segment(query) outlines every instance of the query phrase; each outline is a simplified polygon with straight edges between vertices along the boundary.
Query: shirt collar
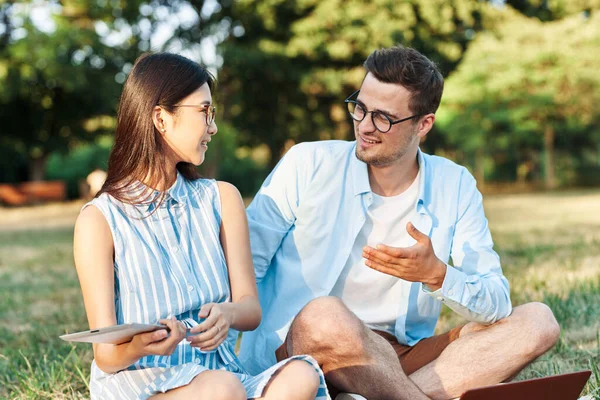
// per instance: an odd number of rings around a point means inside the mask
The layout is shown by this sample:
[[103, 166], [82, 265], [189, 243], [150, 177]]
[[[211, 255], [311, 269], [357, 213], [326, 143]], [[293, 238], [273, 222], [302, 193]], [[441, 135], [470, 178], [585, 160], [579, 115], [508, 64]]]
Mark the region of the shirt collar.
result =
[[177, 170], [177, 175], [176, 180], [172, 186], [167, 190], [167, 196], [169, 196], [177, 202], [180, 203], [184, 201], [187, 196], [187, 190], [186, 179]]
[[[135, 204], [136, 208], [141, 208], [147, 211], [152, 211], [158, 206], [160, 199], [160, 192], [150, 188], [140, 181], [134, 181], [127, 191], [128, 195], [132, 197], [143, 196], [145, 197], [150, 195], [147, 201], [142, 202], [144, 203]], [[172, 186], [166, 191], [163, 203], [164, 204], [172, 199], [177, 203], [182, 203], [187, 195], [187, 188], [186, 179], [177, 171], [176, 179]], [[152, 192], [148, 192], [149, 188]]]
[[[353, 195], [358, 195], [371, 192], [371, 188], [369, 182], [367, 164], [360, 160], [356, 156], [356, 141], [352, 147], [351, 164], [353, 184]], [[430, 194], [426, 182], [429, 178], [427, 171], [427, 163], [423, 154], [419, 147], [417, 154], [421, 176], [420, 178], [417, 205], [417, 211], [423, 205]]]
[[351, 168], [353, 183], [353, 194], [356, 196], [365, 193], [371, 192], [370, 184], [369, 182], [367, 164], [357, 158], [356, 153], [356, 147], [357, 143], [355, 142], [351, 149], [352, 152], [350, 164]]
[[425, 157], [419, 147], [418, 149], [417, 156], [419, 165], [420, 173], [420, 178], [419, 187], [417, 205], [424, 203], [430, 194], [429, 191], [429, 186], [426, 184], [429, 179], [427, 166]]

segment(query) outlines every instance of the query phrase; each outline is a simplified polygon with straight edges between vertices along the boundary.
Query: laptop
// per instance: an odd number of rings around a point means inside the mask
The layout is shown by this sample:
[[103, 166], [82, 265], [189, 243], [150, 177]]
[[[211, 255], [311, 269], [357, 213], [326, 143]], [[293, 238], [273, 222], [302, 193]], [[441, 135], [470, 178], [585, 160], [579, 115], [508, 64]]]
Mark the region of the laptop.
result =
[[[588, 370], [578, 372], [533, 379], [490, 386], [470, 390], [464, 393], [459, 400], [577, 400], [592, 372]], [[335, 400], [367, 400], [363, 397], [356, 394], [342, 393], [337, 396]]]
[[461, 395], [460, 400], [504, 400], [508, 399], [513, 400], [577, 400], [592, 372], [587, 370], [578, 372], [533, 379], [478, 388], [469, 390]]

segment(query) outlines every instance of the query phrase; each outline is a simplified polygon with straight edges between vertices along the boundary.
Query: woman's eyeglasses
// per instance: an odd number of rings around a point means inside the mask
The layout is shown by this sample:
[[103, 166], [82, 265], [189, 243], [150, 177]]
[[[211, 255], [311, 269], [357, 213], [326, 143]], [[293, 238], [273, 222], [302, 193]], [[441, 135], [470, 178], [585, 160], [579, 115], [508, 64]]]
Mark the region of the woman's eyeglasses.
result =
[[[205, 113], [205, 121], [207, 125], [211, 125], [214, 120], [216, 112], [216, 107], [212, 105], [206, 104], [202, 105], [170, 105], [166, 107], [191, 107], [201, 109], [201, 111]], [[167, 106], [165, 105], [160, 105], [159, 103], [159, 106]]]

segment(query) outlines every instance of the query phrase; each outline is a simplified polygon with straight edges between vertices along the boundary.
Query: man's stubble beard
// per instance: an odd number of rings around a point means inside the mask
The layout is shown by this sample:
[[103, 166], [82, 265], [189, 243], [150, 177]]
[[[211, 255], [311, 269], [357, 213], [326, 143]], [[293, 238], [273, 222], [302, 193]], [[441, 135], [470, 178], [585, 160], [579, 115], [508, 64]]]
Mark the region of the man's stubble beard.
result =
[[389, 154], [376, 154], [372, 156], [367, 156], [364, 151], [360, 151], [360, 146], [357, 144], [355, 153], [357, 158], [362, 161], [371, 166], [378, 167], [383, 167], [391, 165], [396, 163], [404, 157], [413, 143], [413, 141], [418, 140], [415, 129], [411, 134], [393, 153]]

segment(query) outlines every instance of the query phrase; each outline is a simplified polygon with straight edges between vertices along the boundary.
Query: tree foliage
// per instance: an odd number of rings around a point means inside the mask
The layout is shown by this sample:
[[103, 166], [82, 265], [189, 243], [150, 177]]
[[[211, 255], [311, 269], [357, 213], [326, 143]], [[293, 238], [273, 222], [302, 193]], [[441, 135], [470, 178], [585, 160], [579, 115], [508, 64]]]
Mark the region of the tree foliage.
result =
[[223, 65], [220, 75], [225, 91], [228, 115], [243, 137], [243, 142], [249, 144], [267, 143], [271, 151], [273, 165], [278, 159], [288, 140], [299, 141], [348, 137], [350, 127], [343, 103], [344, 98], [358, 87], [365, 74], [361, 64], [373, 49], [400, 44], [417, 48], [439, 64], [446, 74], [458, 65], [472, 38], [487, 24], [494, 24], [487, 18], [491, 8], [488, 4], [466, 0], [436, 1], [413, 0], [402, 2], [387, 0], [374, 0], [370, 2], [355, 0], [296, 0], [292, 1], [270, 0], [239, 0], [232, 7], [232, 34], [222, 45]]
[[[600, 46], [600, 13], [574, 15], [559, 21], [543, 23], [538, 20], [526, 18], [507, 8], [504, 12], [512, 15], [496, 31], [483, 33], [472, 43], [459, 67], [448, 80], [438, 119], [450, 144], [470, 154], [480, 152], [479, 156], [495, 157], [496, 161], [504, 156], [516, 157], [513, 166], [527, 172], [525, 165], [536, 162], [536, 155], [542, 152], [543, 173], [548, 187], [556, 187], [554, 147], [576, 156], [582, 153], [576, 149], [596, 148], [599, 142], [600, 112], [596, 106], [600, 98], [600, 81], [597, 75], [600, 65], [597, 50]], [[485, 158], [479, 157], [479, 163], [483, 162]]]
[[[127, 2], [127, 9], [100, 6], [101, 2], [66, 1], [61, 5], [57, 3], [42, 9], [29, 2], [6, 3], [1, 7], [5, 22], [4, 27], [3, 45], [0, 49], [0, 84], [3, 89], [0, 93], [0, 123], [3, 127], [0, 137], [3, 152], [19, 152], [31, 160], [31, 179], [42, 179], [44, 161], [49, 153], [56, 149], [67, 150], [76, 139], [87, 140], [94, 134], [112, 126], [112, 119], [90, 119], [113, 114], [120, 86], [115, 78], [131, 56], [127, 48], [104, 45], [95, 29], [95, 22], [105, 20], [113, 26], [119, 23], [113, 19], [117, 9], [121, 15], [134, 14], [136, 2]], [[52, 12], [45, 24], [45, 30], [41, 30], [33, 21], [36, 12]]]
[[[122, 85], [135, 59], [142, 53], [152, 49], [153, 34], [162, 27], [171, 27], [173, 34], [157, 50], [171, 46], [176, 51], [188, 50], [200, 52], [192, 47], [192, 43], [211, 31], [218, 12], [203, 15], [205, 1], [157, 0], [146, 2], [139, 0], [69, 0], [40, 2], [28, 1], [11, 1], [0, 4], [0, 124], [0, 144], [5, 160], [26, 159], [30, 165], [29, 179], [43, 179], [46, 157], [53, 151], [67, 151], [79, 143], [94, 140], [99, 134], [111, 132], [114, 126], [117, 104]], [[0, 179], [9, 180], [24, 179], [9, 164], [1, 168], [12, 173], [3, 174]], [[184, 22], [177, 20], [183, 10], [192, 15]], [[193, 54], [199, 60], [200, 54]]]
[[[424, 145], [428, 151], [456, 151], [483, 176], [486, 169], [492, 178], [523, 179], [544, 172], [549, 187], [554, 185], [554, 149], [579, 157], [585, 162], [592, 152], [598, 158], [598, 118], [593, 106], [598, 99], [597, 62], [599, 0], [508, 0], [504, 1], [438, 0], [345, 0], [92, 0], [0, 1], [0, 131], [0, 181], [26, 178], [14, 165], [27, 161], [31, 168], [30, 178], [41, 178], [48, 153], [70, 150], [74, 145], [95, 139], [99, 134], [112, 131], [121, 86], [135, 58], [147, 50], [165, 50], [177, 52], [203, 62], [206, 46], [218, 46], [218, 58], [208, 61], [213, 70], [218, 69], [219, 84], [215, 97], [219, 107], [219, 122], [236, 134], [235, 143], [246, 147], [267, 146], [272, 168], [290, 143], [323, 139], [346, 139], [352, 137], [351, 124], [342, 100], [359, 86], [365, 74], [361, 64], [372, 50], [397, 44], [415, 47], [437, 63], [448, 81], [437, 123]], [[206, 169], [215, 173], [219, 156], [207, 162]], [[40, 25], [40, 4], [51, 11]], [[225, 146], [221, 151], [234, 151]]]

